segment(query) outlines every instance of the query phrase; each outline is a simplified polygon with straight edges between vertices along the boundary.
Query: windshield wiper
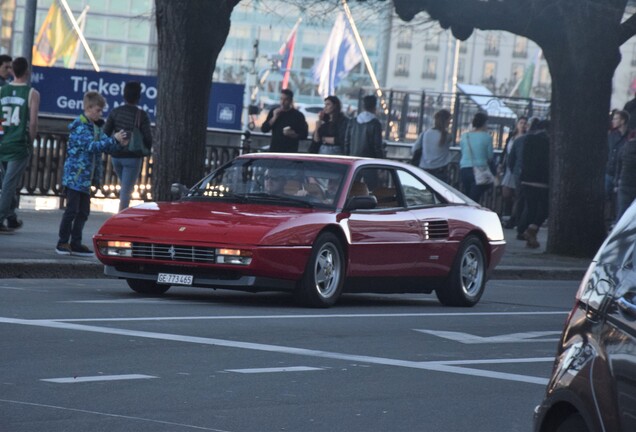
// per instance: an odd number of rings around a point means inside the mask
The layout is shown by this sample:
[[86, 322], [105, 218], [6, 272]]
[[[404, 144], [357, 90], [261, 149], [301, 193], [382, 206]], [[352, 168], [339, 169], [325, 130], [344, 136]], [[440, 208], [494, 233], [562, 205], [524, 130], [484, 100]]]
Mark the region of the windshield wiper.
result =
[[271, 202], [278, 202], [291, 203], [305, 207], [313, 209], [314, 205], [302, 199], [290, 196], [277, 195], [273, 195], [265, 192], [260, 192], [256, 193], [250, 193], [243, 196], [248, 199], [253, 199]]
[[218, 193], [214, 195], [210, 194], [211, 195], [205, 195], [205, 190], [198, 190], [193, 194], [184, 198], [187, 199], [196, 199], [194, 200], [203, 199], [211, 199], [232, 200], [237, 201], [242, 203], [246, 202], [247, 198], [244, 194], [238, 194], [227, 192]]

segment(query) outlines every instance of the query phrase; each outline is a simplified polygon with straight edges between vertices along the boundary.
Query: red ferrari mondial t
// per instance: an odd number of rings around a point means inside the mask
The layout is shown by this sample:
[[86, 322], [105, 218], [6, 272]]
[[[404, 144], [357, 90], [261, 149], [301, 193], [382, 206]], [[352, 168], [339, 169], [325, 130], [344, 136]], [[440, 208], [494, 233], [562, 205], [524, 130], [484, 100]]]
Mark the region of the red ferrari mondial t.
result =
[[479, 205], [451, 187], [416, 167], [394, 161], [340, 156], [259, 153], [242, 155], [208, 175], [176, 201], [146, 203], [125, 210], [107, 220], [94, 238], [97, 257], [105, 266], [105, 274], [126, 280], [131, 289], [141, 294], [160, 295], [174, 285], [254, 291], [288, 291], [306, 306], [325, 307], [332, 306], [343, 292], [434, 293], [444, 305], [474, 306], [483, 294], [488, 276], [502, 256], [505, 246], [502, 228], [497, 214]]

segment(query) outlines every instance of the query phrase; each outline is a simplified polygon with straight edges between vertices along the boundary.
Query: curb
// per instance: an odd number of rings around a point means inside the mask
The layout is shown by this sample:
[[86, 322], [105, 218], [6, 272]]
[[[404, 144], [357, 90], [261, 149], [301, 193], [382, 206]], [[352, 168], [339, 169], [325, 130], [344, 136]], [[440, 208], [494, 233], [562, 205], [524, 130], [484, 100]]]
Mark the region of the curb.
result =
[[[83, 260], [75, 258], [71, 260], [58, 259], [46, 260], [1, 260], [0, 265], [0, 278], [13, 278], [24, 279], [28, 278], [39, 279], [99, 279], [108, 278], [104, 274], [104, 268], [102, 264], [92, 259]], [[536, 268], [517, 266], [501, 266], [496, 268], [491, 275], [491, 279], [498, 280], [582, 280], [587, 268], [565, 267], [550, 267]]]
[[576, 280], [580, 281], [585, 275], [587, 268], [551, 268], [547, 267], [541, 268], [504, 266], [495, 268], [491, 276], [492, 280]]

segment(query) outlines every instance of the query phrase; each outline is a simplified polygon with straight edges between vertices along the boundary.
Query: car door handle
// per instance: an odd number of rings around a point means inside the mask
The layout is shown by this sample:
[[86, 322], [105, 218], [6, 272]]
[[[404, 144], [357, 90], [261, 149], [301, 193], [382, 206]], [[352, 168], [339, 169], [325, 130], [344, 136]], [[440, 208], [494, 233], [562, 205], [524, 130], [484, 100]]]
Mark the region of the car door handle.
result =
[[625, 297], [620, 297], [617, 301], [619, 308], [629, 315], [633, 317], [636, 317], [636, 305], [633, 301], [628, 299]]

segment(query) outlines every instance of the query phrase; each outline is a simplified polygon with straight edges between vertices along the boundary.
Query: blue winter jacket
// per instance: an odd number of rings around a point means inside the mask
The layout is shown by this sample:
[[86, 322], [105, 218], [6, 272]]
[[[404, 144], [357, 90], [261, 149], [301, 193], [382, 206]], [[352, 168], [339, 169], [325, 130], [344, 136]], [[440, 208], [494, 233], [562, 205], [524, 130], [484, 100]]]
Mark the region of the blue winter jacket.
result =
[[102, 152], [111, 152], [119, 149], [119, 144], [115, 139], [104, 134], [101, 129], [82, 114], [72, 122], [68, 126], [70, 132], [67, 147], [67, 151], [62, 182], [64, 186], [70, 189], [85, 193], [90, 193], [91, 181], [96, 170], [98, 170], [102, 160]]

